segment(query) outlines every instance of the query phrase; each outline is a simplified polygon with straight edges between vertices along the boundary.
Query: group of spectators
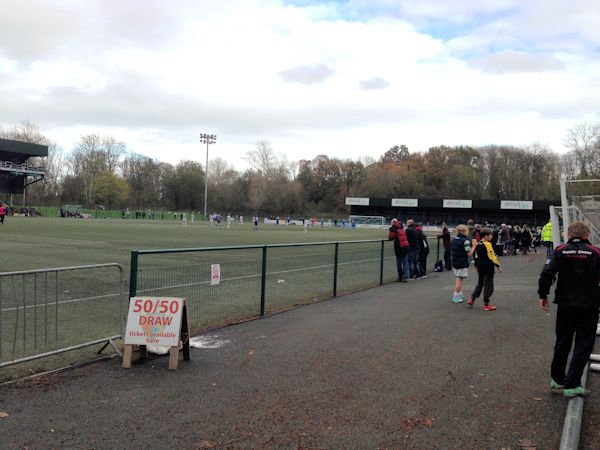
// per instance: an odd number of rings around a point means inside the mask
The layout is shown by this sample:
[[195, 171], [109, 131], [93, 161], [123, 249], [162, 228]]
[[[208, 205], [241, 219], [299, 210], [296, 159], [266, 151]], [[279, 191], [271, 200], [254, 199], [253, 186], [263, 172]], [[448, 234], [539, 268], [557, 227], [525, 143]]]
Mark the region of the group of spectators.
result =
[[[449, 229], [444, 224], [442, 233], [437, 236], [444, 241], [445, 250], [445, 269], [453, 269], [456, 279], [452, 302], [461, 303], [468, 298], [462, 292], [463, 280], [468, 277], [469, 268], [472, 259], [478, 272], [478, 283], [466, 302], [470, 308], [483, 292], [483, 311], [495, 311], [496, 307], [489, 302], [494, 289], [494, 271], [503, 271], [496, 256], [503, 255], [507, 245], [512, 246], [515, 253], [527, 254], [532, 249], [537, 252], [536, 244], [543, 243], [547, 249], [547, 259], [539, 279], [539, 304], [542, 310], [549, 311], [548, 296], [552, 285], [556, 283], [555, 301], [557, 309], [555, 330], [556, 338], [548, 388], [569, 398], [588, 395], [589, 391], [581, 383], [583, 373], [594, 347], [599, 317], [600, 301], [600, 250], [589, 242], [591, 231], [585, 222], [573, 222], [567, 230], [568, 241], [554, 249], [552, 223], [548, 222], [544, 227], [514, 226], [503, 224], [496, 228], [479, 227], [470, 220], [468, 224], [456, 226], [456, 236], [451, 238]], [[397, 219], [393, 219], [389, 231], [389, 239], [393, 240], [398, 268], [398, 278], [400, 282], [421, 273], [414, 263], [416, 257], [420, 258], [422, 247], [428, 247], [425, 235], [412, 220], [408, 220], [406, 230]]]
[[67, 209], [63, 209], [62, 206], [59, 210], [60, 217], [67, 218], [82, 218], [83, 216], [81, 210], [77, 209], [75, 210]]
[[423, 232], [423, 228], [412, 219], [407, 219], [406, 229], [398, 219], [393, 219], [389, 231], [389, 239], [394, 241], [394, 249], [396, 257], [398, 274], [398, 281], [402, 282], [406, 282], [410, 279], [425, 278], [427, 273], [426, 263], [429, 252], [429, 245], [426, 234]]
[[[407, 220], [405, 228], [399, 219], [392, 219], [389, 231], [389, 239], [393, 240], [398, 270], [398, 281], [405, 282], [410, 279], [423, 278], [427, 273], [426, 261], [430, 250], [428, 239], [421, 226], [412, 219]], [[526, 224], [522, 225], [508, 225], [503, 223], [497, 226], [489, 227], [492, 231], [490, 243], [497, 256], [522, 254], [527, 255], [531, 250], [538, 254], [538, 246], [545, 245], [548, 259], [553, 251], [552, 238], [552, 224], [550, 220], [544, 227], [530, 227]], [[444, 251], [443, 260], [443, 269], [452, 270], [451, 246], [452, 238], [449, 227], [443, 222], [441, 233], [436, 236], [442, 242]], [[471, 241], [481, 242], [482, 238], [482, 226], [469, 219], [466, 225], [468, 229], [467, 238]]]
[[[508, 225], [504, 223], [498, 226], [491, 226], [492, 232], [491, 244], [497, 256], [512, 255], [527, 255], [531, 251], [538, 253], [538, 247], [542, 245], [546, 247], [547, 258], [550, 258], [553, 249], [552, 240], [552, 223], [549, 221], [544, 227], [530, 227], [526, 224], [520, 225]], [[451, 271], [451, 235], [449, 229], [446, 224], [443, 224], [441, 233], [437, 235], [437, 238], [442, 240], [444, 249], [444, 268]], [[471, 218], [467, 223], [468, 231], [468, 238], [472, 240], [481, 241], [481, 225], [475, 223]]]

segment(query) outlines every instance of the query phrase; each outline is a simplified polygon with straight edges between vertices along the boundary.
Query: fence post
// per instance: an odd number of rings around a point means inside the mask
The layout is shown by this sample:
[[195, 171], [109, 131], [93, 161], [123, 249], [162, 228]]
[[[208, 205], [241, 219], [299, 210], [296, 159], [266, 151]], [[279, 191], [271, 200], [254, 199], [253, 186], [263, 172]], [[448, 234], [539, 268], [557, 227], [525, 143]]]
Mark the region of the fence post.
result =
[[337, 297], [337, 284], [338, 266], [339, 246], [339, 242], [335, 242], [334, 260], [334, 264], [333, 285], [333, 297]]
[[135, 297], [137, 293], [137, 284], [138, 262], [138, 252], [134, 250], [135, 251], [131, 251], [130, 279], [129, 292], [129, 297]]
[[385, 248], [384, 247], [385, 242], [383, 239], [381, 242], [380, 261], [380, 285], [383, 285], [383, 280], [384, 262], [384, 252]]
[[262, 267], [261, 288], [260, 311], [260, 316], [265, 316], [265, 300], [266, 280], [267, 258], [267, 245], [264, 245], [262, 251]]
[[2, 349], [3, 331], [2, 327], [3, 319], [2, 308], [3, 310], [3, 304], [2, 297], [3, 299], [2, 284], [2, 277], [0, 277], [0, 360], [2, 357]]

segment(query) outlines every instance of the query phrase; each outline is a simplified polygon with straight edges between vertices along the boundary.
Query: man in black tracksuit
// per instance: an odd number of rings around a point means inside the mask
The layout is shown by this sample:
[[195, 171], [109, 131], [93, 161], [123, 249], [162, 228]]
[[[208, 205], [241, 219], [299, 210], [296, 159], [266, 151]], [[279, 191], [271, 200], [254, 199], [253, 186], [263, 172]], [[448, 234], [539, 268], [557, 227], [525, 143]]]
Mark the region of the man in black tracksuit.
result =
[[[547, 297], [554, 279], [558, 275], [554, 301], [558, 306], [556, 324], [556, 341], [551, 369], [551, 389], [564, 389], [564, 396], [571, 397], [586, 394], [586, 390], [581, 386], [581, 378], [594, 346], [599, 315], [600, 299], [600, 249], [593, 246], [588, 240], [590, 228], [584, 222], [574, 222], [568, 229], [569, 242], [556, 248], [549, 264], [545, 265], [540, 277], [538, 290], [540, 306], [545, 312], [549, 310]], [[575, 345], [569, 369], [565, 377], [566, 364], [573, 341], [575, 336]]]

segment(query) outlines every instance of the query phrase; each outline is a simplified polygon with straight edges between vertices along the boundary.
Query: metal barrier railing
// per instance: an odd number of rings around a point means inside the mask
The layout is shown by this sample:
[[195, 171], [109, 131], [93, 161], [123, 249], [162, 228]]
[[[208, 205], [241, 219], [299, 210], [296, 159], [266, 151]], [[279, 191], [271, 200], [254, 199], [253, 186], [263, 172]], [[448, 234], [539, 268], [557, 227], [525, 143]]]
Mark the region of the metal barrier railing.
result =
[[[138, 295], [160, 295], [184, 297], [188, 299], [191, 325], [195, 328], [207, 328], [267, 314], [317, 300], [334, 297], [343, 292], [349, 292], [379, 285], [397, 278], [396, 266], [393, 245], [386, 240], [370, 240], [257, 245], [193, 248], [136, 250], [131, 252], [130, 297]], [[220, 264], [222, 277], [219, 285], [211, 285], [211, 264]], [[145, 262], [143, 266], [139, 263], [143, 256]]]
[[[98, 264], [0, 273], [0, 368], [102, 343], [113, 346], [119, 353], [113, 341], [123, 336], [124, 320], [123, 295], [125, 291], [123, 269], [119, 263]], [[114, 280], [101, 274], [102, 270], [118, 269], [118, 280]], [[93, 296], [86, 296], [91, 289], [95, 290]], [[102, 291], [109, 292], [102, 295]]]

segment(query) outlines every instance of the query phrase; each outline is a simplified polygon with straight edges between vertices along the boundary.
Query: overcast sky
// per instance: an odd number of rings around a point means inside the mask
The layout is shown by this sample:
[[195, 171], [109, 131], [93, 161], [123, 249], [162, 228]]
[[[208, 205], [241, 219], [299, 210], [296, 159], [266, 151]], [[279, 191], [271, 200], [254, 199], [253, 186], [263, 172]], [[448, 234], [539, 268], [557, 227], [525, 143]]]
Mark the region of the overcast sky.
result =
[[217, 133], [218, 143], [211, 147], [210, 157], [220, 156], [238, 168], [246, 167], [243, 155], [260, 140], [270, 141], [275, 151], [293, 161], [322, 154], [342, 158], [377, 157], [394, 145], [406, 144], [411, 151], [424, 151], [433, 145], [545, 144], [562, 153], [565, 131], [583, 121], [600, 123], [600, 0], [356, 0], [324, 2], [299, 0], [0, 0], [0, 125], [9, 126], [28, 120], [40, 125], [41, 131], [69, 151], [83, 133], [110, 134], [126, 142], [129, 150], [174, 163], [182, 159], [205, 160], [205, 147], [198, 142], [199, 132]]

